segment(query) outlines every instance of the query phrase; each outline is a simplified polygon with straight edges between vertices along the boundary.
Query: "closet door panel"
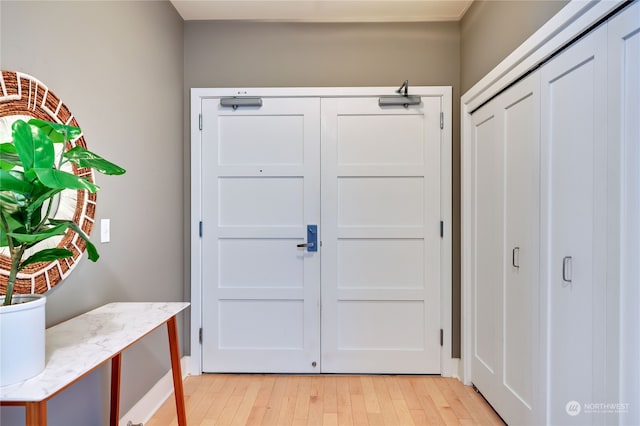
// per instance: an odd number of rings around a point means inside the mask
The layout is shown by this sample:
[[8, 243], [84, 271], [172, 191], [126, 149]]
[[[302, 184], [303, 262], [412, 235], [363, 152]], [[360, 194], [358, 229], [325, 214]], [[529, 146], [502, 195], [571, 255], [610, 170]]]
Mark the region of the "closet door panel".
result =
[[474, 127], [474, 189], [475, 231], [473, 297], [474, 338], [472, 367], [473, 371], [473, 382], [489, 401], [501, 400], [500, 376], [501, 368], [501, 356], [500, 343], [502, 339], [501, 310], [502, 301], [501, 292], [504, 276], [503, 258], [504, 246], [503, 236], [504, 170], [504, 154], [500, 121], [495, 103], [491, 103], [473, 115]]
[[474, 169], [475, 244], [473, 300], [475, 326], [474, 337], [473, 383], [508, 424], [535, 424], [534, 409], [538, 404], [534, 397], [534, 390], [539, 383], [540, 364], [535, 360], [539, 357], [539, 286], [538, 282], [539, 252], [539, 73], [534, 73], [493, 100], [474, 114]]
[[601, 400], [603, 385], [602, 367], [604, 360], [604, 291], [606, 276], [603, 260], [606, 254], [605, 238], [606, 172], [606, 83], [606, 28], [600, 27], [542, 68], [542, 137], [544, 149], [545, 180], [543, 201], [545, 270], [548, 288], [548, 395], [548, 424], [589, 424], [596, 421], [595, 415], [567, 410], [572, 401], [582, 404]]
[[503, 312], [503, 384], [508, 402], [503, 417], [509, 424], [520, 424], [532, 422], [532, 410], [535, 405], [534, 392], [539, 375], [539, 294], [539, 166], [539, 82], [539, 73], [536, 73], [505, 93], [502, 110], [506, 157], [505, 204], [505, 276]]
[[608, 422], [624, 425], [640, 425], [640, 391], [640, 334], [638, 330], [640, 319], [640, 246], [640, 158], [640, 3], [636, 3], [611, 20], [608, 25], [609, 97], [609, 205], [612, 209], [620, 207], [610, 213], [611, 235], [620, 236], [610, 241], [610, 276], [618, 278], [619, 287], [615, 286], [615, 278], [611, 279], [608, 291], [608, 309], [613, 314], [606, 319], [611, 322], [607, 332], [608, 346], [612, 359], [619, 359], [618, 371], [609, 370], [612, 375], [622, 371], [619, 382], [614, 380], [608, 388], [610, 395], [607, 400], [614, 400], [624, 404], [629, 404], [628, 409], [614, 415]]

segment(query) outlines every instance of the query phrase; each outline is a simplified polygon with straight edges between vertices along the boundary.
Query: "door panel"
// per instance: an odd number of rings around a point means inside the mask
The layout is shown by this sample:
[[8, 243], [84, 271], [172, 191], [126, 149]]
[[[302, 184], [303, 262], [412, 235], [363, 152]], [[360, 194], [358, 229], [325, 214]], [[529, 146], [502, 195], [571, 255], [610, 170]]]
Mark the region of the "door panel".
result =
[[251, 226], [264, 227], [287, 226], [299, 226], [303, 223], [304, 203], [304, 177], [220, 177], [218, 182], [219, 188], [219, 226], [225, 227], [234, 226]]
[[203, 372], [319, 372], [320, 352], [319, 330], [320, 256], [296, 246], [307, 241], [306, 225], [320, 223], [319, 189], [319, 98], [265, 98], [261, 108], [222, 108], [219, 99], [203, 99], [202, 104], [203, 128], [202, 132], [203, 228]]
[[[420, 177], [353, 177], [337, 180], [338, 227], [393, 227], [422, 226], [424, 219], [424, 179]], [[382, 204], [381, 200], [386, 200]]]
[[440, 239], [439, 232], [440, 210], [440, 99], [424, 97], [420, 106], [406, 108], [400, 107], [380, 108], [376, 98], [322, 99], [322, 106], [322, 303], [322, 371], [332, 373], [440, 373], [439, 326]]
[[536, 73], [506, 94], [503, 101], [503, 132], [505, 140], [506, 175], [505, 188], [505, 281], [503, 291], [503, 330], [502, 347], [503, 364], [502, 368], [505, 409], [503, 418], [510, 424], [538, 424], [541, 401], [534, 398], [534, 390], [540, 388], [542, 365], [540, 361], [544, 354], [541, 348], [540, 329], [539, 231], [540, 225], [540, 74]]
[[[613, 206], [620, 205], [620, 214], [610, 213], [611, 236], [620, 235], [619, 239], [612, 237], [610, 241], [611, 252], [620, 254], [620, 263], [611, 262], [609, 266], [611, 273], [608, 284], [608, 311], [613, 313], [607, 319], [611, 325], [607, 334], [609, 350], [613, 357], [619, 354], [620, 360], [618, 370], [610, 371], [610, 376], [621, 374], [619, 384], [612, 380], [608, 387], [609, 395], [616, 395], [619, 389], [618, 397], [608, 396], [607, 400], [617, 400], [632, 403], [628, 410], [608, 417], [606, 422], [632, 426], [640, 424], [640, 406], [631, 401], [640, 401], [640, 338], [637, 327], [640, 322], [640, 263], [640, 196], [640, 105], [640, 3], [636, 2], [610, 21], [608, 27], [608, 66], [609, 81], [608, 92], [609, 144], [609, 203], [612, 211], [617, 213]], [[615, 284], [615, 277], [619, 273], [619, 289]], [[619, 341], [610, 337], [619, 331]]]
[[540, 404], [532, 395], [539, 382], [540, 363], [536, 360], [542, 355], [539, 334], [539, 214], [539, 73], [534, 73], [484, 106], [473, 115], [474, 184], [473, 197], [475, 216], [475, 245], [473, 291], [472, 295], [474, 315], [472, 381], [508, 424], [539, 424], [534, 412]]
[[501, 352], [500, 344], [502, 337], [501, 297], [504, 278], [504, 242], [503, 238], [504, 216], [504, 151], [501, 131], [502, 123], [499, 104], [495, 101], [486, 105], [473, 115], [474, 186], [473, 190], [474, 218], [474, 242], [473, 293], [472, 297], [474, 326], [473, 335], [473, 356], [472, 360], [473, 382], [483, 394], [487, 400], [493, 403], [501, 401], [502, 396], [501, 381]]
[[542, 231], [549, 238], [544, 248], [549, 300], [548, 361], [548, 422], [552, 424], [585, 424], [600, 423], [599, 415], [584, 413], [573, 416], [567, 413], [566, 404], [573, 400], [582, 403], [604, 400], [604, 372], [605, 328], [604, 311], [606, 270], [603, 266], [606, 253], [606, 94], [606, 28], [602, 26], [542, 68], [542, 132], [549, 179], [546, 185], [543, 209], [552, 212]]

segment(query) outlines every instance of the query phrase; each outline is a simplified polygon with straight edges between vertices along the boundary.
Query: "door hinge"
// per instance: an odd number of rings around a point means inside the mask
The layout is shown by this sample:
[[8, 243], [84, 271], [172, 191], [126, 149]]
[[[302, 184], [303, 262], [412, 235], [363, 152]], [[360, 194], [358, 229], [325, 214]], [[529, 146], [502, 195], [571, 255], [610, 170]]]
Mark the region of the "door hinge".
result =
[[440, 237], [443, 238], [444, 238], [444, 222], [442, 221], [440, 221]]
[[203, 340], [203, 329], [201, 328], [199, 328], [199, 343], [202, 344]]
[[443, 330], [444, 329], [440, 329], [440, 346], [443, 346], [444, 341]]
[[199, 237], [202, 238], [203, 234], [203, 223], [201, 220], [199, 223]]
[[442, 112], [440, 112], [440, 129], [443, 129], [444, 127], [444, 113]]
[[202, 114], [199, 114], [199, 130], [202, 130], [203, 128], [203, 119]]

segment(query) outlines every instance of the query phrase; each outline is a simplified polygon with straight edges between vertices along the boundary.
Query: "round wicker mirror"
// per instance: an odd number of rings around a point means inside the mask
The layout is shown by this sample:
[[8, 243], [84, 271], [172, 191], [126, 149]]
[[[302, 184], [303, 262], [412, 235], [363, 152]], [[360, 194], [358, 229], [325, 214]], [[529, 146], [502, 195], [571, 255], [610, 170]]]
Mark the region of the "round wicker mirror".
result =
[[[0, 77], [0, 143], [11, 140], [11, 124], [19, 119], [27, 120], [33, 118], [80, 127], [73, 115], [60, 99], [41, 82], [32, 76], [19, 72], [2, 70]], [[58, 284], [69, 275], [85, 250], [85, 243], [74, 231], [68, 230], [62, 237], [47, 239], [31, 249], [36, 250], [46, 247], [66, 248], [72, 252], [73, 256], [66, 259], [29, 265], [18, 274], [15, 286], [15, 293], [43, 294]], [[94, 222], [96, 200], [96, 194], [85, 191], [63, 191], [53, 207], [56, 212], [54, 217], [62, 219], [72, 219], [89, 236]], [[10, 267], [9, 249], [3, 246], [0, 250], [0, 294], [5, 294]], [[93, 170], [79, 167], [69, 164], [67, 171], [83, 177], [92, 182], [96, 181]], [[87, 147], [83, 135], [67, 143], [64, 149], [68, 150], [77, 145]], [[63, 154], [61, 149], [56, 155]]]

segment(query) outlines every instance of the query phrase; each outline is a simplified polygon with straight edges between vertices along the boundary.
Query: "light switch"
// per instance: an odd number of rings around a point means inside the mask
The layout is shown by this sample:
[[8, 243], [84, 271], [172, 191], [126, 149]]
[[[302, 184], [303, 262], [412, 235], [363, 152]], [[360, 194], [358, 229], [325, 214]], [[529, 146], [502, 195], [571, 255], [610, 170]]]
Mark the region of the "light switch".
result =
[[110, 219], [101, 219], [100, 226], [100, 239], [101, 243], [106, 243], [110, 242]]

